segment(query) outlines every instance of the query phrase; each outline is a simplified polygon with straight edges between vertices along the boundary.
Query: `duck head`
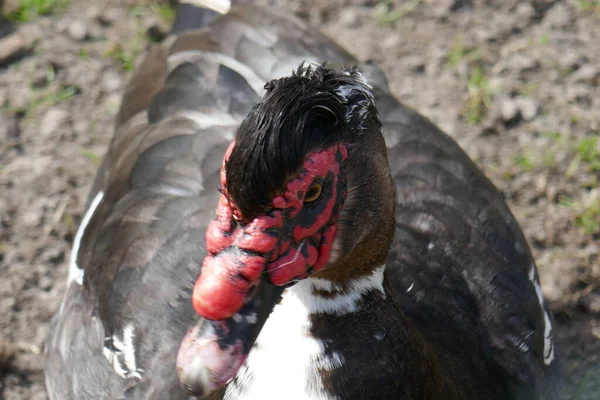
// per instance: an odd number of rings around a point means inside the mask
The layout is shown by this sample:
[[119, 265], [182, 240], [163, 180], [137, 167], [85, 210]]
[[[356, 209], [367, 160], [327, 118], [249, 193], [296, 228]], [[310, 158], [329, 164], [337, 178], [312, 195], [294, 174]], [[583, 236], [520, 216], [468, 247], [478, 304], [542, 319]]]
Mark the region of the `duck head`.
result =
[[186, 335], [179, 352], [177, 366], [181, 384], [197, 395], [206, 395], [223, 386], [235, 375], [245, 360], [261, 329], [284, 289], [310, 276], [326, 279], [338, 284], [370, 274], [375, 267], [385, 263], [394, 230], [394, 187], [388, 165], [386, 148], [371, 88], [356, 69], [341, 71], [304, 63], [292, 76], [272, 81], [265, 86], [267, 92], [261, 103], [257, 104], [242, 123], [234, 141], [225, 154], [221, 170], [221, 194], [214, 219], [206, 232], [207, 254], [193, 292], [193, 309], [206, 320]]

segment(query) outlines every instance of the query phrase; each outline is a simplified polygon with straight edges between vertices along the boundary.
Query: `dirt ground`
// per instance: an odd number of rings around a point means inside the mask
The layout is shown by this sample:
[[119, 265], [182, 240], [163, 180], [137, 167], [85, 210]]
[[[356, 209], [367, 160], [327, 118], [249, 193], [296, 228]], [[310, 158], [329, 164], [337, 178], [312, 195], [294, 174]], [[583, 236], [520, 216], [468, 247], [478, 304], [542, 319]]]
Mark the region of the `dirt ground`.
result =
[[[566, 379], [564, 399], [600, 399], [600, 45], [600, 1], [590, 0], [413, 0], [399, 1], [339, 0], [261, 1], [282, 7], [318, 26], [361, 59], [375, 61], [383, 67], [398, 98], [435, 121], [458, 142], [499, 187], [524, 230], [536, 258], [544, 292], [556, 317], [559, 354], [563, 354]], [[57, 308], [63, 292], [70, 246], [96, 169], [112, 133], [112, 122], [137, 54], [168, 25], [169, 11], [159, 6], [139, 6], [142, 1], [75, 0], [45, 16], [32, 16], [31, 21], [18, 24], [18, 35], [24, 39], [19, 56], [0, 65], [0, 399], [46, 399], [43, 378], [43, 345], [50, 319]]]

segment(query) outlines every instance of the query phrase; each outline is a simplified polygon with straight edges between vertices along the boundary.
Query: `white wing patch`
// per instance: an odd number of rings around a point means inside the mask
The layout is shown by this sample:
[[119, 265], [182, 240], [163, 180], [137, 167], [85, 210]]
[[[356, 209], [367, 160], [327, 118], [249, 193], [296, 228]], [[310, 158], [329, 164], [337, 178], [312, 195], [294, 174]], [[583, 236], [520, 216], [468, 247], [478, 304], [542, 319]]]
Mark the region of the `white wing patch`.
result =
[[133, 378], [139, 380], [142, 378], [143, 370], [137, 367], [134, 342], [135, 336], [134, 326], [128, 323], [123, 330], [121, 338], [116, 334], [106, 339], [107, 343], [103, 349], [103, 354], [111, 364], [116, 373], [121, 377], [125, 379]]
[[80, 223], [74, 239], [70, 256], [70, 261], [69, 265], [67, 283], [67, 289], [74, 280], [78, 285], [83, 285], [84, 270], [77, 265], [77, 259], [81, 243], [85, 230], [98, 206], [102, 201], [104, 194], [103, 192], [98, 192], [87, 209]]
[[540, 284], [536, 276], [535, 269], [535, 265], [532, 265], [529, 272], [529, 279], [534, 286], [538, 299], [541, 308], [544, 313], [544, 323], [545, 327], [544, 334], [544, 363], [547, 365], [551, 364], [555, 357], [554, 350], [554, 346], [552, 340], [552, 326], [549, 314], [545, 307], [543, 295]]

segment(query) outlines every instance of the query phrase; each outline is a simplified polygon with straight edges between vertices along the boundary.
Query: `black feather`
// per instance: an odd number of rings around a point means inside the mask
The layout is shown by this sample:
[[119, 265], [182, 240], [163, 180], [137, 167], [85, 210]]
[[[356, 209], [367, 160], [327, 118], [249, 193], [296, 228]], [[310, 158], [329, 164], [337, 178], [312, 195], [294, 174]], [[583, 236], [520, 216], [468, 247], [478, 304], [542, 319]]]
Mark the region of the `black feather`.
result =
[[296, 174], [306, 156], [311, 152], [342, 142], [350, 143], [369, 126], [365, 121], [373, 121], [380, 127], [371, 91], [356, 68], [340, 71], [327, 68], [324, 64], [316, 67], [304, 62], [292, 76], [274, 80], [264, 85], [267, 92], [262, 101], [253, 108], [240, 126], [236, 138], [236, 145], [226, 165], [227, 192], [245, 219], [251, 219], [268, 211], [272, 197], [283, 191], [285, 183]]

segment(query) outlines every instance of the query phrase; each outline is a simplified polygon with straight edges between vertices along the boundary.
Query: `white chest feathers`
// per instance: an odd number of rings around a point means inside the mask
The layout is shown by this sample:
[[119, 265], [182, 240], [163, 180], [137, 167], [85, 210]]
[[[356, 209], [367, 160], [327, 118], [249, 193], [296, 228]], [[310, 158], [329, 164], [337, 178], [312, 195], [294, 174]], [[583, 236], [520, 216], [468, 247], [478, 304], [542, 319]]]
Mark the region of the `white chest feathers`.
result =
[[296, 400], [332, 400], [336, 398], [324, 389], [319, 371], [331, 371], [344, 366], [343, 355], [334, 352], [326, 354], [324, 342], [311, 336], [310, 316], [315, 313], [344, 314], [354, 312], [362, 296], [366, 291], [375, 289], [383, 291], [381, 284], [383, 277], [383, 266], [371, 276], [352, 283], [348, 292], [328, 299], [313, 295], [313, 289], [326, 290], [335, 290], [329, 282], [316, 279], [307, 279], [298, 283], [284, 292], [281, 302], [276, 306], [263, 328], [245, 363], [238, 373], [235, 380], [228, 386], [224, 400], [277, 399]]

